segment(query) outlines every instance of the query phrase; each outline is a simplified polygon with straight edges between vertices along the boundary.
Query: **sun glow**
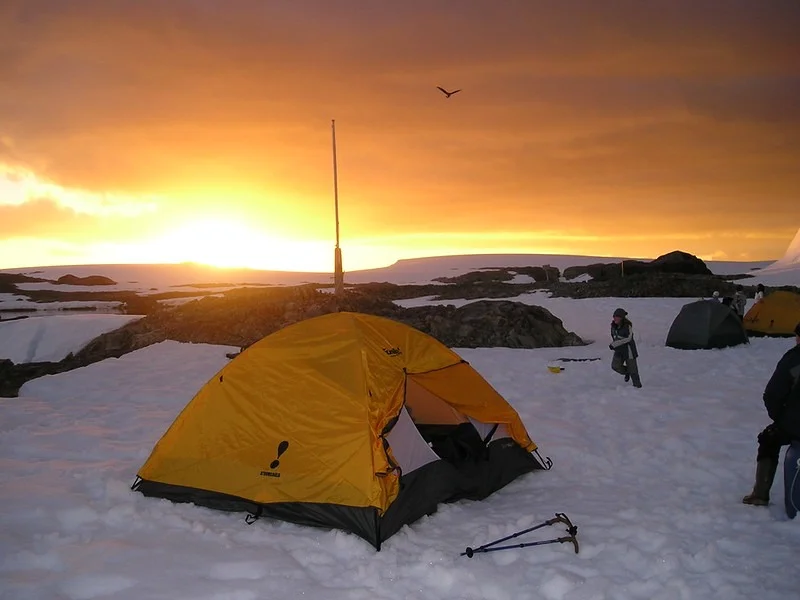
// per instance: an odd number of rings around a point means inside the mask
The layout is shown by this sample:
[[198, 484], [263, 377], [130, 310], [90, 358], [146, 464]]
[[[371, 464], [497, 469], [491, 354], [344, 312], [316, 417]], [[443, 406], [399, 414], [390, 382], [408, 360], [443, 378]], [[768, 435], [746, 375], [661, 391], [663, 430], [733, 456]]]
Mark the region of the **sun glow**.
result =
[[263, 268], [265, 264], [274, 263], [281, 253], [281, 240], [247, 225], [233, 220], [205, 218], [185, 223], [176, 227], [160, 239], [153, 242], [156, 252], [169, 262], [194, 262], [216, 267], [240, 267]]
[[84, 189], [65, 187], [44, 179], [32, 171], [22, 168], [0, 163], [0, 205], [20, 206], [28, 202], [46, 199], [73, 212], [100, 217], [108, 217], [112, 216], [129, 217], [153, 213], [156, 209], [156, 196], [140, 196], [108, 192], [95, 192]]

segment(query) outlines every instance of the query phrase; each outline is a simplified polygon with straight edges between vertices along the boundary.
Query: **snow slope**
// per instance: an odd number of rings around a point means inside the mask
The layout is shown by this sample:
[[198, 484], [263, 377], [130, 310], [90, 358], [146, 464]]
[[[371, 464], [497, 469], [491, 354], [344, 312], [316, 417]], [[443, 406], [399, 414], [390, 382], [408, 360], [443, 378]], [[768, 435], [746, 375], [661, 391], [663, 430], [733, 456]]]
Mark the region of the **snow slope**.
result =
[[13, 320], [6, 322], [0, 322], [0, 359], [9, 359], [18, 364], [30, 362], [52, 361], [57, 362], [64, 358], [71, 352], [77, 352], [97, 336], [116, 329], [133, 320], [142, 318], [138, 316], [104, 314], [90, 315], [45, 316], [32, 319]]
[[[800, 519], [788, 521], [780, 506], [783, 484], [776, 478], [771, 507], [745, 507], [739, 500], [752, 486], [757, 433], [769, 422], [760, 396], [777, 360], [794, 342], [786, 339], [754, 339], [750, 345], [714, 351], [680, 351], [663, 346], [667, 331], [681, 299], [564, 299], [537, 293], [519, 299], [547, 306], [572, 330], [598, 342], [585, 347], [526, 350], [504, 349], [456, 349], [516, 408], [541, 451], [555, 462], [553, 470], [525, 475], [482, 502], [463, 501], [444, 506], [390, 538], [379, 553], [356, 536], [265, 520], [247, 526], [244, 516], [145, 497], [128, 489], [152, 448], [196, 391], [226, 363], [227, 347], [168, 341], [73, 371], [27, 382], [18, 398], [0, 399], [0, 598], [11, 600], [256, 600], [264, 598], [338, 600], [671, 600], [675, 599], [784, 600], [797, 597], [797, 548], [800, 543]], [[565, 511], [578, 527], [581, 553], [559, 544], [462, 557], [459, 553], [550, 518]], [[637, 391], [610, 370], [606, 341], [611, 311], [618, 305], [628, 309], [636, 327], [644, 387]], [[77, 350], [83, 339], [65, 317], [56, 317], [42, 334], [41, 347]], [[18, 321], [17, 347], [6, 341], [7, 354], [27, 355], [38, 318]], [[564, 534], [556, 528], [520, 536], [518, 543]], [[563, 357], [602, 358], [585, 362], [556, 362]], [[546, 370], [549, 363], [566, 366], [558, 375]]]

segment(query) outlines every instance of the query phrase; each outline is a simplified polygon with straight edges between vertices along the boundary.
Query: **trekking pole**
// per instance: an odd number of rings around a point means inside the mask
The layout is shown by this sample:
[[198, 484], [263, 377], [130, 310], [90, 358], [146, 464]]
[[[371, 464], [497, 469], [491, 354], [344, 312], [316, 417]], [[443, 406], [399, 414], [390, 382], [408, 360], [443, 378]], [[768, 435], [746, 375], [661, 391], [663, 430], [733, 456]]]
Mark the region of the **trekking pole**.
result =
[[[545, 521], [531, 527], [485, 544], [476, 548], [467, 547], [464, 552], [459, 555], [472, 557], [474, 553], [485, 552], [487, 548], [508, 540], [512, 539], [533, 531], [547, 526], [551, 526], [559, 522], [567, 525], [567, 530], [573, 538], [577, 535], [577, 527], [573, 525], [565, 513], [556, 513], [554, 518]], [[576, 543], [576, 553], [577, 551], [577, 540]], [[519, 546], [509, 546], [512, 547], [521, 547]]]
[[521, 548], [559, 543], [571, 542], [574, 546], [574, 548], [576, 555], [579, 551], [579, 544], [575, 535], [570, 535], [568, 536], [534, 542], [492, 547], [475, 549], [467, 548], [467, 552], [461, 554], [470, 558], [477, 553], [486, 553], [500, 550]]

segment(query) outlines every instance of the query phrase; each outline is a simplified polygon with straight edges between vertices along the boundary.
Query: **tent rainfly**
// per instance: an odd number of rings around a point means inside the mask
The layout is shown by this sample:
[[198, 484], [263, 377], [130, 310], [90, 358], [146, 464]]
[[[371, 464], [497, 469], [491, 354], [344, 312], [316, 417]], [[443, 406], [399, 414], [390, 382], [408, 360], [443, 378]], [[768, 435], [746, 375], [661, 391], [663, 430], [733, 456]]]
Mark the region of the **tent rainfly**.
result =
[[341, 312], [309, 319], [271, 334], [243, 351], [204, 385], [167, 430], [139, 471], [133, 488], [146, 495], [289, 521], [297, 524], [342, 529], [362, 537], [379, 550], [382, 543], [406, 524], [435, 511], [438, 504], [463, 498], [481, 500], [526, 472], [551, 467], [542, 459], [515, 409], [474, 369], [450, 349], [425, 333], [390, 319], [357, 313]]
[[747, 332], [752, 335], [759, 336], [770, 336], [783, 337], [794, 336], [794, 329], [800, 321], [800, 294], [787, 291], [774, 291], [764, 297], [762, 301], [753, 305], [746, 313], [743, 320]]
[[667, 335], [666, 346], [681, 349], [707, 349], [728, 347], [748, 342], [748, 338], [741, 321], [734, 311], [728, 306], [713, 300], [699, 300], [683, 306], [673, 322]]

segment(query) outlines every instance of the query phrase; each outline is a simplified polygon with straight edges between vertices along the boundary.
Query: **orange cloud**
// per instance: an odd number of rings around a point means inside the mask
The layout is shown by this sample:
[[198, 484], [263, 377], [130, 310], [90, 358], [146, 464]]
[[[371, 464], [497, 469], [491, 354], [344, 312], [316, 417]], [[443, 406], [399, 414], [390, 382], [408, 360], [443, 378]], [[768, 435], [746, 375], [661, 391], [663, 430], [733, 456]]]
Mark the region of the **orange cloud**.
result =
[[81, 221], [84, 226], [93, 219], [85, 215], [80, 215], [70, 209], [61, 207], [51, 200], [47, 199], [41, 199], [19, 205], [0, 205], [0, 239], [14, 237], [50, 236], [57, 232], [67, 231], [73, 228], [81, 228]]
[[[589, 0], [499, 3], [467, 0], [454, 7], [417, 0], [399, 3], [234, 0], [224, 3], [185, 0], [124, 2], [89, 0], [78, 3], [14, 1], [0, 6], [4, 34], [0, 42], [0, 162], [19, 165], [64, 188], [141, 197], [159, 196], [159, 217], [175, 223], [223, 209], [288, 237], [327, 238], [332, 234], [330, 118], [337, 118], [343, 234], [350, 239], [414, 233], [526, 232], [553, 227], [601, 238], [609, 253], [621, 229], [667, 236], [675, 232], [772, 231], [775, 256], [782, 251], [784, 232], [797, 230], [796, 190], [800, 188], [800, 78], [797, 3], [728, 3], [725, 7], [682, 0], [647, 2], [624, 0], [611, 7]], [[434, 86], [463, 87], [463, 92], [446, 100]], [[135, 230], [144, 219], [119, 220], [119, 228]], [[100, 235], [104, 228], [85, 227], [82, 235]]]

